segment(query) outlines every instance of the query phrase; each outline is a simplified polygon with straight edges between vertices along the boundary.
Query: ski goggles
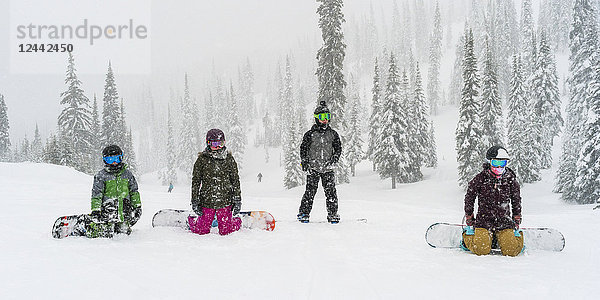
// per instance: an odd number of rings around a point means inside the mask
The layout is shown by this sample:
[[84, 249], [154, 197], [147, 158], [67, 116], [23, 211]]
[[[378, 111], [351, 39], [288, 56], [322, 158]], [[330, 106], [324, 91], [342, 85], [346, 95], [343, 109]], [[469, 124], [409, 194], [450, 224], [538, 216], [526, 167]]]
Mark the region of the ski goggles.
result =
[[112, 164], [116, 162], [117, 163], [121, 163], [122, 159], [122, 155], [116, 155], [114, 156], [107, 156], [103, 158], [104, 162], [107, 164]]
[[492, 167], [506, 167], [508, 160], [506, 160], [492, 159], [490, 162]]
[[220, 148], [224, 146], [225, 142], [226, 141], [207, 141], [208, 146], [212, 147], [213, 148]]
[[330, 120], [331, 114], [329, 113], [320, 113], [318, 114], [314, 114], [314, 118], [316, 118], [321, 121], [328, 120]]

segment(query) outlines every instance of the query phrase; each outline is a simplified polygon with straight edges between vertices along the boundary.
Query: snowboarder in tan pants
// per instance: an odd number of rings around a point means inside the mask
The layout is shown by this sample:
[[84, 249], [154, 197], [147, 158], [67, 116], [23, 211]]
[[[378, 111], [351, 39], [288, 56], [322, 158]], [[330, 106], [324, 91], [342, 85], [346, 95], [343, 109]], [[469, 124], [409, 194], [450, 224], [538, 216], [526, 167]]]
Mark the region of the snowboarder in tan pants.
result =
[[[521, 204], [520, 187], [515, 174], [507, 165], [509, 157], [506, 149], [500, 146], [494, 146], [487, 150], [486, 157], [489, 161], [484, 164], [484, 169], [470, 181], [468, 187], [464, 202], [465, 215], [467, 227], [463, 234], [463, 240], [462, 247], [478, 255], [486, 255], [490, 253], [494, 237], [503, 255], [516, 256], [523, 250], [524, 240], [523, 232], [518, 230], [521, 222]], [[473, 215], [476, 198], [478, 205], [477, 218]]]
[[[491, 252], [493, 233], [484, 228], [475, 228], [475, 232], [474, 235], [467, 235], [463, 232], [463, 241], [466, 248], [478, 255], [486, 255]], [[513, 229], [503, 229], [505, 230], [496, 231], [495, 233], [497, 241], [503, 255], [512, 256], [517, 256], [522, 251], [523, 245], [523, 233], [520, 231], [520, 237], [515, 237]]]

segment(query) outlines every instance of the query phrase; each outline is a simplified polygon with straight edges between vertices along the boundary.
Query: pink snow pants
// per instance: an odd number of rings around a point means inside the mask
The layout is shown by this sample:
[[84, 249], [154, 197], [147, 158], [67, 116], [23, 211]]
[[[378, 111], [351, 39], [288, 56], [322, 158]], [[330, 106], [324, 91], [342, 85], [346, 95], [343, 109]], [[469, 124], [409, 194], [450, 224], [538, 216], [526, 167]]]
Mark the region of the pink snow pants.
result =
[[192, 232], [201, 235], [210, 233], [211, 227], [215, 214], [217, 218], [219, 231], [219, 235], [226, 235], [239, 230], [241, 227], [241, 219], [238, 217], [234, 218], [232, 217], [231, 206], [218, 209], [212, 209], [204, 207], [202, 208], [203, 212], [202, 216], [198, 217], [194, 216], [188, 216], [188, 223]]

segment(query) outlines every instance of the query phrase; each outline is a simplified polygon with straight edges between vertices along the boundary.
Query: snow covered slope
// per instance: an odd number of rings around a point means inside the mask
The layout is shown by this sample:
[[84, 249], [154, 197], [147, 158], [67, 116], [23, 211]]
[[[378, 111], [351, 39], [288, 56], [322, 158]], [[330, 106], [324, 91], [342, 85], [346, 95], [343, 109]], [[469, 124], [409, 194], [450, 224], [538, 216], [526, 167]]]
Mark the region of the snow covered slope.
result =
[[[382, 181], [373, 173], [369, 161], [360, 164], [351, 184], [339, 186], [341, 224], [335, 225], [320, 223], [300, 224], [294, 220], [304, 187], [288, 190], [283, 188], [279, 154], [272, 151], [269, 163], [265, 163], [263, 149], [248, 148], [242, 173], [243, 210], [266, 209], [279, 220], [275, 232], [244, 230], [225, 237], [214, 234], [199, 236], [174, 228], [151, 228], [151, 216], [161, 208], [189, 208], [190, 183], [181, 181], [170, 195], [149, 175], [139, 178], [143, 207], [143, 216], [130, 236], [119, 236], [113, 239], [70, 238], [55, 241], [51, 235], [51, 227], [57, 216], [89, 212], [92, 178], [65, 167], [43, 164], [0, 164], [0, 299], [181, 299], [185, 297], [209, 298], [326, 299], [461, 299], [477, 297], [497, 299], [593, 299], [600, 293], [600, 210], [593, 211], [591, 206], [573, 206], [562, 203], [552, 191], [554, 171], [546, 171], [542, 182], [526, 186], [522, 189], [524, 226], [547, 226], [561, 230], [566, 238], [566, 247], [561, 253], [530, 251], [515, 258], [496, 256], [478, 257], [459, 250], [433, 249], [424, 242], [424, 233], [429, 224], [439, 221], [460, 222], [463, 214], [462, 206], [463, 192], [457, 185], [453, 135], [456, 111], [449, 111], [436, 118], [440, 168], [425, 170], [426, 180], [391, 190], [389, 180]], [[324, 221], [326, 217], [324, 195], [320, 188], [310, 220]], [[262, 183], [255, 182], [258, 171], [265, 175]], [[352, 222], [357, 218], [368, 218], [368, 223]]]

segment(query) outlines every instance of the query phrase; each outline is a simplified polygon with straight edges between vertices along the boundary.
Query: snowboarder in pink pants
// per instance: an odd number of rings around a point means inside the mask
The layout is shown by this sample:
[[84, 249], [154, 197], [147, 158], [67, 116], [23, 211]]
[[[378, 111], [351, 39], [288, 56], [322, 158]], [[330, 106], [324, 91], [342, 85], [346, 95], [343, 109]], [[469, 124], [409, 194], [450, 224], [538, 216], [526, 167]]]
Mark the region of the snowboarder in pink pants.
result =
[[206, 135], [207, 148], [199, 154], [194, 166], [192, 181], [192, 207], [198, 217], [192, 216], [188, 217], [188, 223], [191, 231], [198, 234], [208, 234], [216, 214], [220, 235], [226, 235], [241, 229], [241, 219], [237, 216], [241, 208], [241, 192], [237, 165], [231, 152], [226, 150], [224, 133], [219, 129], [210, 129]]
[[241, 219], [238, 217], [233, 218], [230, 206], [219, 209], [212, 209], [204, 207], [202, 209], [202, 214], [200, 217], [188, 216], [188, 223], [192, 232], [199, 234], [208, 234], [210, 232], [215, 214], [217, 219], [219, 231], [220, 235], [227, 235], [240, 229], [241, 225]]

